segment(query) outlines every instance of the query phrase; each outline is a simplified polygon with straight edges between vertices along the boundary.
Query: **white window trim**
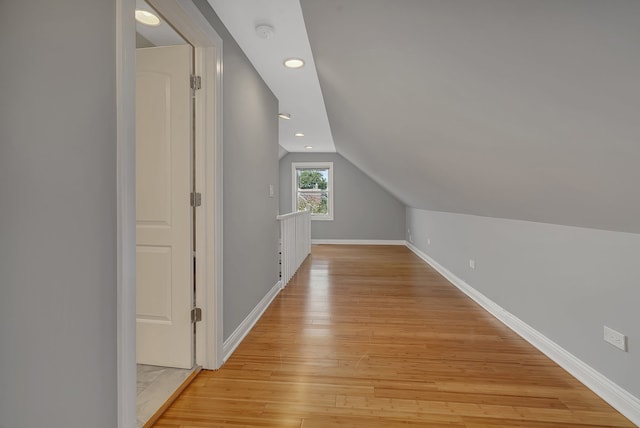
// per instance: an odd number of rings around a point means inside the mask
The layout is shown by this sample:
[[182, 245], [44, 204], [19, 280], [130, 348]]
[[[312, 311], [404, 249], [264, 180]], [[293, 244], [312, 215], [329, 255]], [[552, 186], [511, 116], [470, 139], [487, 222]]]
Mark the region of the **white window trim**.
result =
[[292, 212], [297, 212], [297, 194], [298, 186], [296, 169], [328, 169], [328, 184], [327, 188], [328, 196], [328, 214], [320, 216], [318, 215], [312, 215], [310, 220], [319, 221], [333, 221], [334, 217], [334, 206], [333, 171], [333, 162], [292, 162]]

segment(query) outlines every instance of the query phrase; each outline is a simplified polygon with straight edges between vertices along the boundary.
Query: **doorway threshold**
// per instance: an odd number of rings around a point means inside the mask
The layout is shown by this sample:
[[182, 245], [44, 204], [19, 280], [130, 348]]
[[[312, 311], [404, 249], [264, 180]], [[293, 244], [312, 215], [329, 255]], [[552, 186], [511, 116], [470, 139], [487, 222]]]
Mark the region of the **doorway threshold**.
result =
[[189, 384], [193, 381], [202, 368], [198, 366], [191, 369], [181, 369], [148, 365], [137, 364], [137, 428], [144, 428], [151, 427]]

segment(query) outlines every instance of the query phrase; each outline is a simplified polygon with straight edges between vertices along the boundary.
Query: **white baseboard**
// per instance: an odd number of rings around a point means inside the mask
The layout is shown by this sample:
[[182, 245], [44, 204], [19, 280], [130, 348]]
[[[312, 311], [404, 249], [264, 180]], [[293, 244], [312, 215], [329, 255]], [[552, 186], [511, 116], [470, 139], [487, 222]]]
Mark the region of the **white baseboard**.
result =
[[365, 240], [335, 239], [312, 239], [312, 244], [320, 244], [343, 245], [406, 245], [406, 241], [402, 240]]
[[455, 286], [462, 291], [500, 321], [563, 368], [635, 424], [640, 426], [640, 399], [631, 394], [566, 350], [479, 292], [426, 254], [410, 243], [406, 243], [407, 247], [442, 275]]
[[223, 361], [226, 361], [232, 354], [260, 318], [264, 312], [282, 289], [281, 281], [278, 281], [269, 291], [228, 338], [223, 342]]

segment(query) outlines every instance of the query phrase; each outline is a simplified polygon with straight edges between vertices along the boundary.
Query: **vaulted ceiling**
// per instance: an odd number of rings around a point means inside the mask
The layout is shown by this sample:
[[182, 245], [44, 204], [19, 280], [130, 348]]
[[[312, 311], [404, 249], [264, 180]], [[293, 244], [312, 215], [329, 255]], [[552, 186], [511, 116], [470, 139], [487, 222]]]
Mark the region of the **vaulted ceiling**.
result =
[[[409, 206], [433, 210], [640, 233], [640, 0], [299, 0], [333, 140], [336, 150]], [[217, 9], [257, 0], [208, 0]], [[262, 0], [261, 12], [242, 28], [252, 33], [253, 25], [270, 13]], [[283, 7], [299, 7], [296, 0], [279, 0], [274, 20], [281, 16]], [[281, 58], [274, 58], [273, 67], [281, 67]], [[301, 37], [280, 32], [278, 37]]]
[[634, 232], [640, 232], [640, 1], [630, 0], [300, 0], [336, 149], [409, 206], [425, 209]]

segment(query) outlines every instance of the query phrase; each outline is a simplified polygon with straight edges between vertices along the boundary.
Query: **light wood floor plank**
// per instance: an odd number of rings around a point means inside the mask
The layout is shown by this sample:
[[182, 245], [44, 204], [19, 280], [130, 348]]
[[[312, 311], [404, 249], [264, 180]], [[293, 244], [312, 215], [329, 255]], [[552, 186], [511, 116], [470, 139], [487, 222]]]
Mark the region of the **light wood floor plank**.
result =
[[358, 427], [559, 428], [634, 427], [630, 422], [554, 363], [478, 306], [407, 249], [400, 246], [322, 246], [313, 246], [313, 252], [289, 284], [275, 300], [223, 368], [216, 372], [203, 371], [154, 426], [161, 428], [261, 427], [296, 428]]

